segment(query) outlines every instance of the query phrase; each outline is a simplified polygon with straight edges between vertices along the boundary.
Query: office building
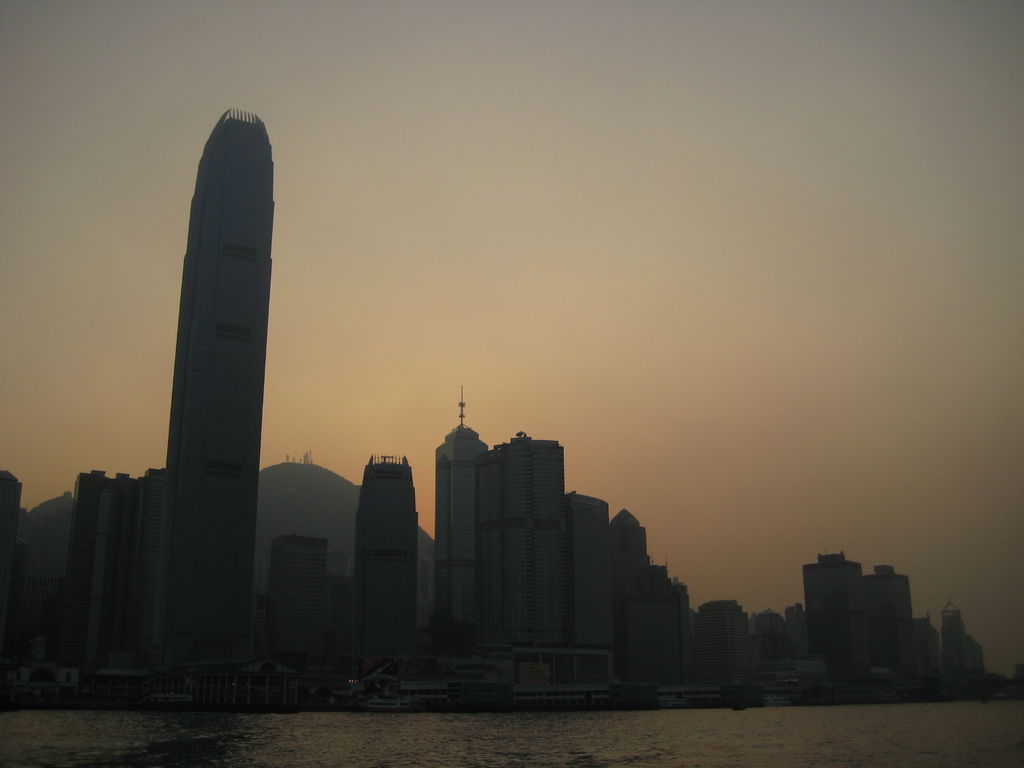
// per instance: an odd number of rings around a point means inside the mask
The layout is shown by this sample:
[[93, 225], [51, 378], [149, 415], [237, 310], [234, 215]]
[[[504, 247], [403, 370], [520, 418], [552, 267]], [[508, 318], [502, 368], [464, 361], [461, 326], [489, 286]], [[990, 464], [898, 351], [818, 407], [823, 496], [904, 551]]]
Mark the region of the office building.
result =
[[971, 635], [967, 634], [965, 623], [959, 608], [948, 601], [941, 611], [941, 649], [943, 674], [950, 678], [957, 678], [966, 675], [983, 673], [984, 668], [983, 648]]
[[820, 654], [826, 664], [832, 682], [845, 682], [866, 677], [869, 667], [867, 628], [863, 581], [860, 563], [846, 560], [844, 552], [837, 554], [818, 554], [817, 562], [803, 565], [803, 577], [806, 612], [808, 651], [812, 654]]
[[793, 658], [798, 660], [808, 655], [807, 640], [807, 622], [803, 604], [799, 602], [787, 607], [784, 612], [786, 633], [789, 639], [790, 650]]
[[678, 684], [686, 681], [689, 637], [689, 598], [685, 586], [669, 579], [666, 566], [651, 564], [647, 550], [646, 531], [633, 514], [623, 508], [609, 523], [609, 567], [611, 578], [614, 675], [623, 682], [655, 682], [665, 684]]
[[480, 457], [477, 464], [477, 535], [478, 545], [477, 638], [482, 645], [525, 646], [567, 648], [571, 640], [571, 609], [568, 580], [568, 537], [564, 517], [564, 463], [562, 446], [552, 440], [534, 440], [521, 431], [507, 443], [500, 444]]
[[465, 425], [464, 402], [460, 399], [459, 425], [446, 435], [443, 443], [436, 448], [435, 471], [434, 613], [432, 624], [433, 645], [436, 652], [469, 654], [475, 643], [474, 629], [476, 605], [476, 459], [488, 450], [475, 431]]
[[271, 277], [271, 245], [274, 205], [271, 148], [264, 124], [254, 114], [227, 111], [212, 130], [199, 164], [185, 252], [172, 392], [167, 465], [167, 495], [170, 540], [163, 655], [167, 663], [246, 657], [251, 651], [253, 563], [267, 332]]
[[609, 523], [608, 504], [604, 500], [570, 491], [565, 497], [567, 526], [569, 537], [569, 558], [570, 632], [576, 672], [574, 682], [609, 682], [612, 671], [612, 609], [609, 570]]
[[940, 676], [942, 669], [942, 659], [939, 633], [930, 621], [930, 614], [922, 618], [913, 618], [914, 633], [915, 675], [923, 678]]
[[412, 471], [407, 458], [394, 456], [373, 456], [365, 467], [356, 518], [355, 590], [354, 655], [360, 658], [385, 658], [412, 655], [416, 650], [417, 574], [417, 547], [418, 527]]
[[749, 682], [751, 678], [751, 666], [748, 621], [747, 616], [736, 600], [715, 600], [701, 605], [693, 618], [694, 650], [696, 677], [699, 682], [726, 684]]
[[793, 658], [789, 636], [783, 616], [775, 611], [768, 609], [752, 615], [750, 622], [750, 642], [751, 660], [754, 665], [780, 661]]
[[897, 675], [911, 675], [916, 674], [914, 631], [909, 578], [905, 575], [897, 574], [891, 565], [875, 565], [873, 574], [864, 574], [863, 579], [868, 638], [869, 660], [872, 667], [886, 668]]
[[325, 653], [325, 637], [328, 627], [329, 599], [328, 595], [327, 540], [323, 538], [294, 535], [276, 537], [272, 542], [266, 616], [267, 650], [276, 658], [300, 670], [322, 661]]

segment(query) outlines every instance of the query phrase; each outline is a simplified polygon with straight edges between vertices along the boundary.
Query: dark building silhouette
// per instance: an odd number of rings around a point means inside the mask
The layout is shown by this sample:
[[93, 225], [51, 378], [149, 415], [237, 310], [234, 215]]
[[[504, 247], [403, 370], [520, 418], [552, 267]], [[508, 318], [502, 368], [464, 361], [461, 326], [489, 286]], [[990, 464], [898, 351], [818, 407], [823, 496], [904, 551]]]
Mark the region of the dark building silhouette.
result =
[[821, 655], [827, 666], [829, 676], [833, 681], [843, 682], [866, 677], [869, 667], [867, 627], [862, 573], [860, 564], [846, 559], [843, 552], [837, 554], [819, 554], [817, 562], [803, 565], [803, 577], [809, 653]]
[[412, 471], [406, 457], [378, 456], [371, 458], [365, 468], [356, 519], [354, 654], [361, 658], [408, 656], [416, 652], [417, 578], [418, 525]]
[[244, 657], [251, 651], [253, 563], [267, 331], [271, 276], [271, 244], [274, 206], [272, 149], [263, 123], [254, 115], [233, 110], [225, 113], [214, 127], [200, 160], [192, 205], [184, 263], [171, 406], [167, 466], [167, 502], [171, 519], [164, 652], [167, 663]]
[[913, 623], [914, 628], [915, 674], [919, 677], [935, 677], [941, 674], [942, 657], [938, 630], [931, 624], [930, 615], [920, 618], [914, 618]]
[[808, 655], [807, 634], [807, 622], [803, 604], [798, 602], [791, 606], [786, 607], [784, 615], [786, 631], [789, 639], [791, 653], [793, 658], [798, 659]]
[[683, 683], [688, 673], [685, 662], [689, 637], [689, 600], [684, 586], [670, 580], [665, 566], [652, 565], [648, 556], [645, 530], [628, 510], [621, 510], [609, 523], [611, 588], [612, 596], [614, 674], [623, 682]]
[[908, 676], [916, 674], [913, 616], [909, 580], [907, 576], [896, 573], [891, 565], [875, 565], [873, 574], [864, 574], [863, 579], [870, 665], [887, 668], [897, 674]]
[[477, 636], [481, 644], [568, 647], [570, 643], [570, 599], [568, 587], [568, 538], [564, 518], [564, 479], [563, 448], [554, 440], [534, 440], [521, 432], [507, 443], [500, 444], [481, 456], [477, 465], [477, 524], [478, 548]]
[[325, 636], [327, 631], [329, 605], [327, 559], [328, 554], [327, 539], [295, 535], [286, 535], [277, 538], [272, 542], [266, 616], [268, 652], [298, 670], [323, 662]]
[[476, 459], [487, 451], [487, 446], [472, 429], [464, 424], [464, 402], [460, 399], [459, 425], [446, 435], [443, 443], [436, 448], [435, 471], [434, 615], [432, 622], [432, 639], [435, 652], [469, 654], [475, 644], [476, 584]]
[[751, 678], [751, 666], [748, 622], [747, 615], [736, 600], [717, 600], [701, 604], [693, 618], [694, 654], [697, 680], [701, 682], [726, 684], [749, 682]]
[[780, 661], [793, 658], [791, 642], [783, 616], [775, 611], [768, 609], [752, 615], [750, 623], [750, 652], [752, 664], [759, 664]]
[[13, 613], [11, 603], [12, 592], [19, 598], [17, 587], [12, 590], [12, 578], [15, 574], [15, 554], [18, 538], [20, 503], [22, 486], [15, 476], [6, 470], [0, 470], [0, 654], [4, 651], [5, 640], [9, 620], [13, 624]]
[[608, 682], [611, 674], [612, 627], [611, 587], [608, 567], [609, 559], [609, 534], [608, 503], [600, 499], [572, 492], [565, 496], [569, 542], [569, 592], [571, 596], [571, 640], [575, 658], [575, 682]]
[[29, 525], [24, 537], [28, 543], [27, 570], [28, 577], [63, 577], [66, 572], [73, 503], [73, 497], [70, 491], [61, 496], [45, 501], [28, 512]]
[[[148, 529], [144, 510], [159, 507], [163, 492], [162, 473], [152, 470], [148, 478], [136, 479], [120, 473], [112, 478], [99, 470], [80, 474], [76, 482], [66, 581], [62, 597], [61, 642], [60, 659], [88, 671], [103, 667], [130, 667], [151, 663], [151, 645], [156, 619], [153, 609], [157, 584], [155, 564], [147, 563], [147, 542], [157, 535]], [[150, 482], [149, 477], [160, 477], [161, 481]], [[147, 569], [154, 572], [147, 581]]]
[[978, 674], [984, 672], [983, 648], [967, 632], [960, 609], [948, 601], [941, 612], [941, 637], [942, 671], [947, 677], [956, 678], [968, 674]]

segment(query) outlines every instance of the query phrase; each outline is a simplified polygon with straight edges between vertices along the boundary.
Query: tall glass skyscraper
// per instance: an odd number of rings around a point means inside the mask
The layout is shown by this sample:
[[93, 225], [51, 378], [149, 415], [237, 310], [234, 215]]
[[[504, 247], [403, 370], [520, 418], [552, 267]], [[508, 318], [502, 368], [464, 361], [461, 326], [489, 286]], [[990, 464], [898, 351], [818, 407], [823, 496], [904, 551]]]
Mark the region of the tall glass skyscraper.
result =
[[198, 170], [184, 263], [171, 407], [167, 467], [167, 488], [169, 541], [164, 652], [166, 663], [243, 657], [250, 652], [252, 581], [266, 347], [271, 274], [271, 247], [274, 203], [271, 147], [264, 124], [253, 114], [230, 110], [221, 117], [207, 141]]
[[436, 450], [435, 479], [435, 605], [434, 637], [435, 650], [444, 652], [469, 651], [473, 643], [473, 624], [475, 620], [476, 544], [475, 506], [476, 500], [476, 459], [487, 450], [487, 445], [479, 439], [478, 433], [464, 424], [464, 402], [460, 401], [459, 425], [448, 434]]

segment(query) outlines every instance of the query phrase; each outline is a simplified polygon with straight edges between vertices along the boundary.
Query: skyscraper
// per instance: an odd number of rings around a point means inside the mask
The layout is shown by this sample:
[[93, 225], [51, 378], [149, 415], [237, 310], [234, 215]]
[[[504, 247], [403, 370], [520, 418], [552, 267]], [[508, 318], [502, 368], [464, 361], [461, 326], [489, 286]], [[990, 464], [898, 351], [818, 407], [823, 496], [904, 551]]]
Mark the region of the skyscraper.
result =
[[138, 617], [132, 613], [133, 606], [138, 608], [142, 601], [132, 599], [136, 593], [132, 565], [136, 558], [140, 494], [139, 481], [121, 472], [111, 479], [101, 470], [79, 474], [76, 482], [72, 529], [70, 539], [61, 633], [61, 659], [90, 671], [110, 665], [135, 666], [137, 647], [132, 647], [138, 636], [132, 637], [131, 627], [137, 627]]
[[741, 606], [734, 600], [717, 600], [702, 604], [694, 617], [694, 650], [697, 679], [702, 682], [715, 683], [749, 682], [751, 675], [751, 663], [749, 645], [748, 619]]
[[270, 566], [270, 575], [267, 599], [267, 634], [268, 650], [278, 658], [286, 659], [290, 665], [303, 669], [323, 659], [328, 619], [328, 581], [327, 564], [328, 542], [323, 538], [294, 535], [285, 535], [273, 539]]
[[819, 554], [816, 563], [804, 564], [803, 577], [806, 612], [808, 652], [822, 655], [827, 666], [829, 675], [833, 681], [844, 682], [865, 677], [869, 669], [867, 627], [861, 563], [846, 560], [844, 552], [837, 554]]
[[475, 620], [476, 544], [475, 506], [476, 498], [476, 459], [488, 449], [476, 432], [464, 424], [464, 403], [460, 397], [459, 425], [445, 436], [444, 442], [436, 448], [435, 479], [435, 599], [434, 638], [435, 650], [442, 652], [468, 652], [473, 646], [473, 624]]
[[354, 655], [358, 657], [394, 657], [412, 654], [416, 649], [417, 574], [417, 545], [418, 527], [412, 471], [406, 457], [380, 456], [371, 458], [365, 468], [356, 519]]
[[21, 491], [21, 484], [14, 475], [5, 470], [0, 470], [0, 650], [2, 652], [9, 611], [9, 599], [13, 565], [18, 533]]
[[477, 466], [477, 529], [478, 543], [477, 637], [482, 644], [567, 647], [570, 640], [570, 597], [568, 587], [568, 539], [564, 516], [564, 463], [562, 446], [552, 440], [535, 440], [521, 432], [507, 443], [498, 445], [480, 457]]
[[646, 531], [633, 514], [623, 508], [609, 523], [611, 588], [613, 609], [614, 668], [616, 676], [625, 682], [658, 682], [668, 684], [682, 683], [688, 674], [686, 667], [690, 638], [689, 615], [689, 597], [685, 585], [675, 584], [670, 580], [666, 566], [651, 564], [647, 548]]
[[164, 655], [167, 663], [245, 656], [250, 651], [252, 583], [266, 347], [271, 273], [271, 244], [274, 204], [271, 148], [264, 124], [252, 114], [230, 110], [221, 117], [207, 141], [198, 170], [184, 263], [171, 406], [167, 467], [167, 492], [170, 532]]
[[868, 635], [869, 659], [872, 666], [889, 668], [895, 673], [907, 675], [916, 673], [913, 618], [909, 580], [906, 575], [897, 574], [891, 565], [875, 565], [873, 574], [864, 574], [863, 581]]

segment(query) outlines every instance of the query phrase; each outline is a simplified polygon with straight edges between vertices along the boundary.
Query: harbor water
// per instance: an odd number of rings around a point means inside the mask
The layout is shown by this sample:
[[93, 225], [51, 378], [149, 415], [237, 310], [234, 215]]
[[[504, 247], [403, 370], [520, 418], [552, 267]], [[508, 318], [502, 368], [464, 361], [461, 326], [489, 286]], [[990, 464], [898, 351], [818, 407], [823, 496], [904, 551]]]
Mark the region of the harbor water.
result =
[[349, 768], [386, 768], [404, 766], [479, 768], [596, 768], [604, 766], [714, 768], [730, 766], [889, 766], [935, 768], [974, 766], [993, 768], [1024, 766], [1024, 701], [996, 701], [848, 706], [609, 712], [534, 712], [491, 714], [388, 714], [316, 712], [289, 714], [174, 713], [70, 710], [26, 710], [0, 713], [0, 766], [11, 768], [74, 766], [148, 766], [168, 768], [191, 766], [345, 766]]

